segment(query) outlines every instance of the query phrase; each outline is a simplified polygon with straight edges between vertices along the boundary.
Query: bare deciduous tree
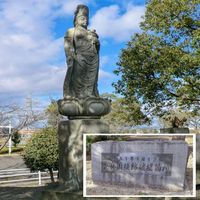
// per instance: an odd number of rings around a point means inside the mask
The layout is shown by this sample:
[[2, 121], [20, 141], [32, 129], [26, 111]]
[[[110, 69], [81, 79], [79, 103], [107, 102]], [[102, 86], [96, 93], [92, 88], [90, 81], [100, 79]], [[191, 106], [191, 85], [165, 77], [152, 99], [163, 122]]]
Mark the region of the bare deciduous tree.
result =
[[12, 125], [11, 134], [9, 135], [8, 129], [7, 127], [3, 128], [0, 129], [0, 150], [5, 146], [11, 136], [15, 133], [21, 130], [26, 127], [27, 128], [33, 128], [37, 123], [45, 120], [45, 115], [43, 110], [33, 109], [32, 102], [32, 98], [31, 100], [31, 104], [30, 101], [28, 107], [27, 104], [24, 106], [14, 105], [8, 105], [0, 106], [0, 126], [8, 126], [10, 122], [11, 121], [12, 121]]

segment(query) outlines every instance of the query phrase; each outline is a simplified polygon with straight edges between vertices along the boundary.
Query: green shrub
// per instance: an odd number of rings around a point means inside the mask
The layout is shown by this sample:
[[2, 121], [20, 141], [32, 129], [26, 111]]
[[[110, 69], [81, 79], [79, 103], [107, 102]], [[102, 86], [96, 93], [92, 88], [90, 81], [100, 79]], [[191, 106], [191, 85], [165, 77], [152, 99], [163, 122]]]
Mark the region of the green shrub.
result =
[[53, 174], [53, 170], [59, 169], [58, 168], [58, 147], [57, 130], [54, 128], [44, 128], [34, 134], [31, 138], [27, 143], [24, 149], [24, 153], [23, 158], [24, 156], [25, 164], [32, 170], [43, 170], [48, 169], [50, 173], [51, 179], [53, 181], [54, 181]]

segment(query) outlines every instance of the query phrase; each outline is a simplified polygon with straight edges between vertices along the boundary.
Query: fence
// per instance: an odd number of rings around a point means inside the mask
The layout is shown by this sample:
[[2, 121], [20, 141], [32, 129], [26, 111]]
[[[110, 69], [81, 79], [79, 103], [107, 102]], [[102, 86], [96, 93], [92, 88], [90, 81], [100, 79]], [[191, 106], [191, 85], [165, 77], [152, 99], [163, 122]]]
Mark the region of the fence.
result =
[[[49, 173], [45, 171], [43, 172], [39, 171], [35, 172], [29, 172], [31, 171], [27, 168], [23, 168], [25, 169], [14, 169], [4, 170], [0, 170], [0, 186], [7, 186], [9, 185], [22, 186], [23, 183], [28, 184], [33, 184], [41, 186], [42, 184], [50, 181], [50, 177]], [[58, 171], [53, 171], [54, 175], [54, 179], [56, 180]]]

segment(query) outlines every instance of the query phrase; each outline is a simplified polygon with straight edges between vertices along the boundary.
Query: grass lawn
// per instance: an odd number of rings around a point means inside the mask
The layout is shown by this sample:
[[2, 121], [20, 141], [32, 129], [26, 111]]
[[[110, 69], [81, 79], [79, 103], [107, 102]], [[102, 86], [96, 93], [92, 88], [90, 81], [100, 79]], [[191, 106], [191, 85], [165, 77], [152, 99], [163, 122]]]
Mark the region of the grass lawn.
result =
[[[18, 152], [16, 153], [18, 153], [23, 151], [24, 147], [20, 146], [18, 147], [12, 147], [12, 153]], [[8, 154], [9, 150], [9, 148], [8, 147], [4, 147], [4, 148], [0, 150], [0, 155], [4, 154]]]

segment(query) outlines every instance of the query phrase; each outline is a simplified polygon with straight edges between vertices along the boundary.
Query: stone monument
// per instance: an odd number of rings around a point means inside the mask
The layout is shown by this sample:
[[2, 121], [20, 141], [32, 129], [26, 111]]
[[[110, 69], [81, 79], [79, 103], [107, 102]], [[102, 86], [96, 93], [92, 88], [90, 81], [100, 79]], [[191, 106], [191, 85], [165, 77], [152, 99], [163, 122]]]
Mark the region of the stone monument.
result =
[[58, 128], [59, 148], [59, 183], [67, 188], [71, 191], [72, 190], [81, 191], [83, 187], [83, 152], [82, 148], [83, 144], [83, 133], [109, 133], [109, 126], [104, 121], [100, 120], [100, 117], [109, 113], [110, 111], [111, 104], [110, 100], [99, 97], [98, 87], [99, 59], [99, 55], [100, 45], [98, 36], [95, 30], [88, 30], [87, 28], [89, 20], [89, 11], [87, 6], [83, 5], [78, 5], [74, 17], [74, 27], [69, 29], [66, 33], [64, 39], [64, 46], [68, 68], [64, 83], [64, 98], [58, 101], [58, 109], [60, 114], [68, 117], [69, 120], [61, 121]]
[[182, 191], [184, 187], [186, 168], [188, 152], [188, 146], [186, 142], [181, 140], [146, 140], [141, 141], [103, 141], [92, 144], [92, 178], [94, 182], [103, 182], [111, 184], [117, 184], [124, 185], [129, 187], [146, 188], [154, 188], [173, 191]]

